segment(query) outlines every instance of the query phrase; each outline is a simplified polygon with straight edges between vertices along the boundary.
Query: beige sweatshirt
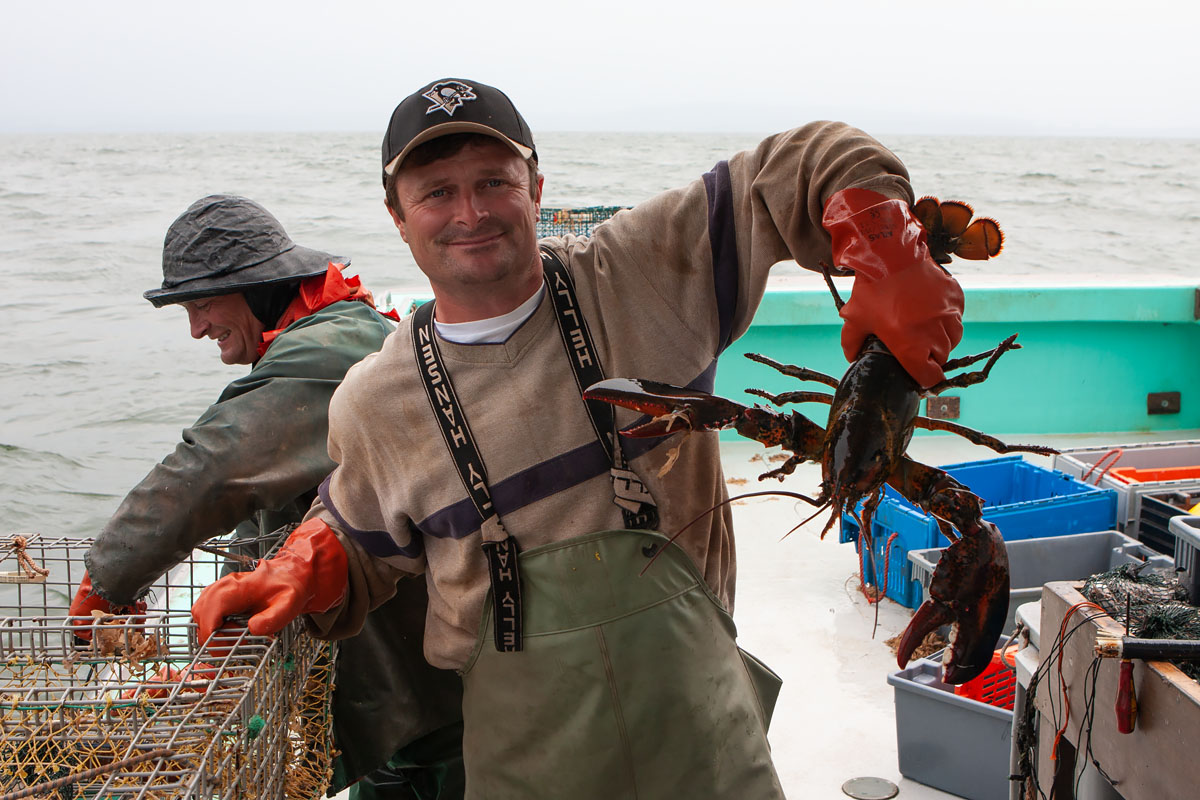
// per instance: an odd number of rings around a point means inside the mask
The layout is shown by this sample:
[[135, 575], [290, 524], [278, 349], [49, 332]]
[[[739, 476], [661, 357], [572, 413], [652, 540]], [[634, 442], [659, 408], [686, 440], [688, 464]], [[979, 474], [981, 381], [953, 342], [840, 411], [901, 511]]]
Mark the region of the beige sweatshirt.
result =
[[[824, 203], [835, 191], [855, 185], [912, 202], [907, 173], [897, 158], [870, 137], [841, 123], [820, 122], [770, 137], [685, 187], [663, 193], [597, 227], [592, 237], [543, 240], [568, 265], [606, 376], [647, 378], [711, 391], [719, 351], [748, 328], [773, 264], [792, 258], [811, 270], [830, 260], [829, 238], [819, 223]], [[311, 510], [336, 530], [350, 557], [350, 588], [343, 605], [311, 619], [323, 635], [336, 639], [356, 632], [368, 610], [388, 599], [403, 576], [424, 575], [430, 600], [424, 653], [435, 667], [462, 668], [475, 644], [489, 585], [477, 514], [459, 479], [420, 381], [409, 322], [405, 319], [378, 352], [352, 368], [330, 404], [329, 453], [337, 464]], [[522, 550], [593, 531], [623, 527], [603, 452], [588, 421], [549, 302], [545, 302], [504, 344], [465, 345], [442, 341], [438, 344], [488, 472], [495, 507]], [[715, 433], [694, 433], [683, 442], [678, 462], [661, 478], [657, 473], [684, 434], [653, 440], [625, 440], [627, 457], [659, 504], [662, 532], [668, 535], [727, 497]], [[678, 540], [727, 607], [733, 608], [736, 559], [728, 507], [704, 517]], [[618, 423], [624, 428], [639, 415], [618, 409]], [[801, 361], [803, 354], [773, 354]]]

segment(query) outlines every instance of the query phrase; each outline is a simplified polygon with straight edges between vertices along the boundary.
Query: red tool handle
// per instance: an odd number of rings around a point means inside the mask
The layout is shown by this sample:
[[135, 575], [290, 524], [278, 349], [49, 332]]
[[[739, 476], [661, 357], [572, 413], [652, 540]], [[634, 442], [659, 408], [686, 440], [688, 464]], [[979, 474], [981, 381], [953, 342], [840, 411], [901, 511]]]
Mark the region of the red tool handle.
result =
[[1133, 663], [1129, 660], [1122, 660], [1119, 667], [1118, 686], [1115, 707], [1118, 731], [1123, 734], [1133, 733], [1136, 725], [1137, 709], [1137, 700], [1134, 686]]

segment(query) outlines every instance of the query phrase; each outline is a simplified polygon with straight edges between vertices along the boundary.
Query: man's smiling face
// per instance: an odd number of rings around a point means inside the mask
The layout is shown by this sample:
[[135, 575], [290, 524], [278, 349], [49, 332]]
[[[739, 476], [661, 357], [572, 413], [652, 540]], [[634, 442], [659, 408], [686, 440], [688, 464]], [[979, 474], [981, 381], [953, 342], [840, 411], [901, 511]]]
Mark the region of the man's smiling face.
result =
[[537, 254], [536, 223], [539, 215], [540, 185], [531, 188], [528, 164], [502, 142], [484, 139], [467, 145], [453, 155], [419, 166], [402, 168], [397, 178], [396, 193], [404, 217], [392, 210], [394, 221], [422, 271], [430, 280], [442, 310], [444, 302], [470, 298], [482, 293], [526, 299], [540, 279], [540, 261]]
[[241, 293], [233, 293], [189, 301], [182, 303], [188, 314], [191, 336], [197, 339], [207, 337], [216, 340], [220, 349], [221, 359], [225, 364], [252, 364], [258, 359], [258, 349], [265, 327], [252, 312]]

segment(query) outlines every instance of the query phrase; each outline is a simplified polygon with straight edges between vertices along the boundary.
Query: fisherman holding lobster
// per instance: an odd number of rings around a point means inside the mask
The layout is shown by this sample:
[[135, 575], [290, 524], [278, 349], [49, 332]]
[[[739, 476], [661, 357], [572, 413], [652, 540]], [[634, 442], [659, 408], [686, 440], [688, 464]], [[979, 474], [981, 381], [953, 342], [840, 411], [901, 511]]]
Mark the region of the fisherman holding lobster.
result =
[[404, 320], [379, 351], [352, 369], [330, 403], [329, 454], [336, 464], [303, 523], [275, 557], [210, 585], [192, 610], [204, 639], [232, 615], [249, 614], [252, 633], [273, 633], [301, 614], [327, 639], [353, 635], [405, 576], [422, 575], [430, 591], [424, 653], [433, 666], [461, 671], [464, 683], [464, 755], [468, 798], [782, 797], [765, 734], [780, 680], [736, 644], [732, 618], [736, 558], [728, 506], [701, 519], [669, 546], [664, 538], [727, 498], [715, 433], [694, 435], [668, 472], [666, 439], [623, 440], [614, 432], [634, 422], [635, 414], [582, 398], [581, 391], [607, 376], [643, 376], [711, 392], [718, 355], [748, 328], [774, 263], [792, 259], [813, 270], [823, 262], [855, 273], [852, 297], [842, 310], [844, 350], [852, 360], [868, 334], [877, 334], [922, 387], [942, 380], [942, 365], [961, 336], [962, 289], [929, 255], [903, 164], [866, 134], [841, 123], [819, 122], [769, 137], [679, 189], [662, 193], [598, 226], [590, 237], [536, 238], [543, 179], [530, 129], [506, 94], [474, 81], [443, 79], [418, 89], [395, 108], [382, 145], [387, 210], [433, 289], [434, 300]]

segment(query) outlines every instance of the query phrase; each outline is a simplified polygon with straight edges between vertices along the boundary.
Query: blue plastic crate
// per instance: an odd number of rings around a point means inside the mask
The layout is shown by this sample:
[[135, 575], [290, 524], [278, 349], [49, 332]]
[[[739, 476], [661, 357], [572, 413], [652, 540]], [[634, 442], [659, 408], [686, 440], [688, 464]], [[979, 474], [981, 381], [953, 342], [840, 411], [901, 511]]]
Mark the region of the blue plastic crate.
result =
[[[873, 520], [872, 527], [875, 532], [872, 551], [874, 555], [874, 563], [863, 555], [856, 542], [856, 547], [862, 566], [862, 574], [868, 584], [886, 588], [886, 596], [909, 608], [916, 608], [923, 600], [923, 590], [919, 579], [913, 576], [911, 564], [907, 556], [910, 548], [903, 545], [901, 537], [891, 538], [891, 534], [881, 527]], [[877, 572], [887, 576], [886, 584], [875, 577]]]
[[[1018, 454], [990, 459], [940, 467], [984, 499], [984, 518], [997, 526], [1006, 541], [1106, 530], [1115, 528], [1117, 496], [1115, 491], [1088, 485], [1065, 473], [1028, 463]], [[907, 554], [911, 550], [945, 546], [950, 543], [942, 534], [935, 520], [908, 502], [890, 487], [885, 487], [884, 496], [872, 519], [872, 537], [875, 566], [866, 558], [863, 574], [869, 584], [880, 585], [874, 573], [887, 567], [887, 597], [913, 609], [922, 601], [921, 582], [913, 577]], [[842, 514], [840, 542], [858, 542], [859, 524], [848, 514]]]

